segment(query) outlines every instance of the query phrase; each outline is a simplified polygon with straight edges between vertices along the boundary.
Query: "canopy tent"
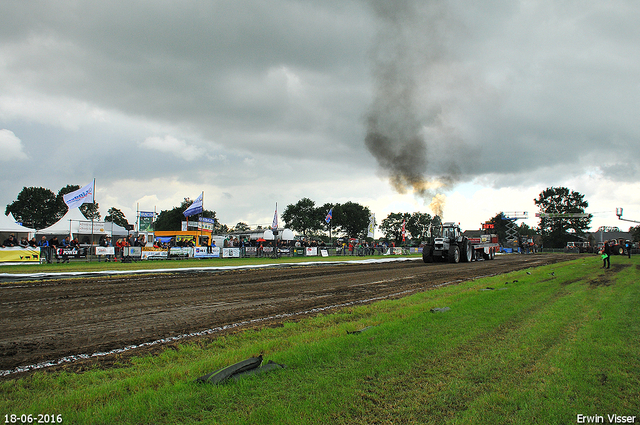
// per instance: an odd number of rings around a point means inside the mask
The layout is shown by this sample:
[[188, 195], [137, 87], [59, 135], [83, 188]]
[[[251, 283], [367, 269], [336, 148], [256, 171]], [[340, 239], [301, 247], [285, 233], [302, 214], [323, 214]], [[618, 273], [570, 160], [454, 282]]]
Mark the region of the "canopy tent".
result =
[[82, 214], [78, 207], [68, 210], [68, 211], [59, 221], [48, 227], [37, 231], [38, 235], [51, 235], [62, 236], [79, 234], [80, 222], [88, 222], [87, 218]]
[[[112, 238], [128, 235], [128, 231], [124, 228], [112, 222], [92, 221], [87, 219], [78, 208], [73, 208], [68, 211], [59, 221], [48, 227], [37, 231], [38, 236], [44, 235], [59, 236], [65, 237], [70, 234], [73, 238], [77, 236], [82, 238], [81, 243], [89, 241], [96, 243], [102, 236], [111, 236]], [[93, 234], [93, 240], [90, 239]]]
[[[280, 229], [279, 232], [279, 239], [284, 240], [294, 240], [295, 238], [293, 232], [289, 229], [284, 228], [286, 229]], [[272, 240], [276, 239], [276, 236], [274, 235], [272, 230], [268, 229], [264, 230], [263, 237], [264, 239], [268, 240]]]
[[18, 241], [23, 237], [31, 238], [36, 233], [35, 229], [22, 226], [16, 223], [16, 222], [12, 215], [10, 214], [6, 216], [4, 214], [0, 214], [0, 244], [12, 234], [16, 237]]

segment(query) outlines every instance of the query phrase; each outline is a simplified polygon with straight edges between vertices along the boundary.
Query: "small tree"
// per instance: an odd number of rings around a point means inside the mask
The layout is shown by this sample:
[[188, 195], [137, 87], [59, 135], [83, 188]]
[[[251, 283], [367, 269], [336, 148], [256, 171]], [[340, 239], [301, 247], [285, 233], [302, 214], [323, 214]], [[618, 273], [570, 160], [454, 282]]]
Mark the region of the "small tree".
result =
[[640, 224], [639, 226], [631, 227], [629, 228], [629, 232], [630, 232], [634, 242], [636, 242], [640, 241]]
[[246, 231], [250, 230], [250, 226], [247, 224], [243, 222], [238, 222], [234, 227], [232, 230], [235, 231]]
[[105, 217], [105, 221], [112, 222], [121, 227], [126, 228], [129, 224], [123, 212], [115, 207], [111, 207], [108, 211]]
[[[154, 229], [160, 231], [180, 231], [182, 228], [182, 222], [186, 220], [183, 212], [194, 202], [186, 197], [181, 204], [181, 205], [170, 210], [165, 210], [161, 211], [156, 220], [154, 225]], [[216, 212], [204, 209], [200, 215], [201, 217], [208, 218], [215, 220], [214, 231], [218, 234], [223, 233], [227, 233], [229, 230], [226, 225], [221, 225], [216, 218]]]

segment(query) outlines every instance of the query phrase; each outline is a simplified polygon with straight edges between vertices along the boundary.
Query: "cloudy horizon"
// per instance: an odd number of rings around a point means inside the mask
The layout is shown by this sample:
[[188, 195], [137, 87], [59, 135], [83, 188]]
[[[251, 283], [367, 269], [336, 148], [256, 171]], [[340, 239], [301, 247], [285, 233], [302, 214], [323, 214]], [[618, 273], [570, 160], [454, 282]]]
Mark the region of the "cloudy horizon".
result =
[[1, 206], [13, 202], [24, 186], [46, 187], [55, 192], [68, 184], [84, 185], [96, 178], [96, 197], [103, 218], [110, 207], [117, 207], [134, 223], [136, 210], [168, 210], [205, 191], [205, 208], [216, 211], [219, 220], [230, 227], [241, 221], [253, 225], [270, 225], [276, 202], [280, 211], [306, 196], [319, 204], [352, 201], [370, 207], [379, 222], [391, 212], [429, 212], [433, 196], [444, 198], [443, 218], [474, 230], [501, 211], [529, 211], [528, 225], [536, 227], [534, 199], [547, 187], [567, 187], [586, 196], [594, 230], [602, 224], [626, 229], [632, 224], [617, 220], [615, 209], [623, 206], [625, 218], [640, 220], [639, 150], [640, 32], [640, 4], [622, 0], [589, 4], [549, 0], [525, 1], [495, 0], [478, 4], [458, 0], [385, 2], [373, 0], [331, 2], [278, 0], [267, 4], [247, 1], [183, 2], [39, 2], [37, 9], [25, 2], [9, 0], [0, 4], [0, 196]]

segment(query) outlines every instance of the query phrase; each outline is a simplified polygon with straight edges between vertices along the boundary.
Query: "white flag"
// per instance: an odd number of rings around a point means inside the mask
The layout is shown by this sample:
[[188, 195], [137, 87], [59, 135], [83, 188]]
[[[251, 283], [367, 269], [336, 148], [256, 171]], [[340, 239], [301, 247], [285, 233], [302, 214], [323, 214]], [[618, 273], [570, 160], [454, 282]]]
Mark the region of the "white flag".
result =
[[93, 182], [80, 189], [62, 196], [65, 203], [69, 209], [80, 207], [84, 203], [94, 203], [94, 182]]
[[277, 230], [278, 226], [277, 206], [277, 203], [276, 202], [276, 207], [272, 224], [272, 228], [273, 230]]
[[370, 217], [370, 221], [368, 227], [368, 237], [374, 237], [375, 221], [375, 214], [371, 214]]

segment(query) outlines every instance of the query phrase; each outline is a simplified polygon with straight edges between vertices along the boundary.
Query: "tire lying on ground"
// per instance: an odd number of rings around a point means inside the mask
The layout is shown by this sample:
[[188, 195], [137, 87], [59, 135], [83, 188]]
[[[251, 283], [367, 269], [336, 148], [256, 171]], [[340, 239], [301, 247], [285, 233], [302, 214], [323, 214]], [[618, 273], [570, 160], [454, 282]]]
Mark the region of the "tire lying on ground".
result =
[[262, 365], [262, 356], [253, 357], [200, 377], [196, 379], [196, 382], [214, 384], [220, 384], [229, 380], [229, 379], [238, 380], [247, 376], [285, 368], [285, 366], [274, 362], [270, 360], [266, 363]]
[[231, 379], [236, 380], [236, 381], [248, 376], [285, 368], [285, 366], [281, 364], [276, 363], [271, 360], [270, 359], [267, 363], [263, 364], [259, 367], [235, 374], [231, 376]]
[[253, 357], [218, 370], [206, 375], [200, 377], [196, 379], [196, 382], [215, 384], [223, 382], [232, 377], [233, 375], [257, 368], [262, 364], [262, 356], [257, 357]]

